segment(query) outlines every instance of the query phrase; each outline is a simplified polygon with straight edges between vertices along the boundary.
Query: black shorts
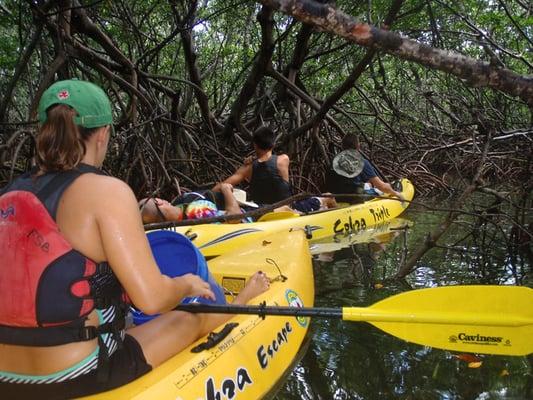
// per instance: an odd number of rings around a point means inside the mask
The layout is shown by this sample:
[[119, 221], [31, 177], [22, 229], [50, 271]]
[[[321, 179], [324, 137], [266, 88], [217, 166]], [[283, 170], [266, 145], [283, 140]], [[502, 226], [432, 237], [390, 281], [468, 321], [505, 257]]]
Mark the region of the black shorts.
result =
[[319, 210], [321, 206], [321, 200], [316, 197], [309, 197], [311, 198], [307, 198], [297, 201], [296, 201], [292, 204], [292, 208], [304, 213], [308, 213], [310, 212]]
[[136, 379], [150, 371], [152, 368], [146, 361], [140, 345], [132, 336], [126, 335], [124, 340], [123, 347], [115, 351], [111, 356], [109, 362], [109, 375], [107, 380], [100, 382], [98, 378], [96, 369], [89, 373], [74, 379], [66, 382], [46, 384], [22, 384], [4, 383], [0, 382], [0, 399], [12, 400], [19, 399], [44, 399], [48, 400], [55, 399], [71, 399], [101, 392], [121, 386]]

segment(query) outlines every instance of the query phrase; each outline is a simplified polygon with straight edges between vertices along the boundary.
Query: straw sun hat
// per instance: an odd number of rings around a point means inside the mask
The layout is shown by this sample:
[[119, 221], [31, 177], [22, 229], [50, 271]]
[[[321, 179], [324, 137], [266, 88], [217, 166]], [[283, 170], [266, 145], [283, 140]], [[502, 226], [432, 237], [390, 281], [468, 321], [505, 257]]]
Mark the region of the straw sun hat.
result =
[[362, 172], [364, 165], [364, 160], [360, 152], [354, 149], [348, 149], [343, 151], [336, 155], [332, 162], [333, 170], [338, 174], [345, 177], [350, 178], [356, 177], [358, 175]]

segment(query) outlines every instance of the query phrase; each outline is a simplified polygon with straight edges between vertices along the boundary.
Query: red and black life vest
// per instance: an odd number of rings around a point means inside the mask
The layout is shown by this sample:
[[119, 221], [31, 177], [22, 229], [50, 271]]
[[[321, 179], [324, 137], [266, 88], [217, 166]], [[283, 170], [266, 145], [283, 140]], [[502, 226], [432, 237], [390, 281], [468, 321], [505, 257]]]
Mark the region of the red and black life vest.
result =
[[[128, 306], [121, 286], [107, 263], [98, 264], [73, 249], [61, 233], [55, 221], [58, 204], [62, 194], [76, 178], [86, 172], [101, 173], [98, 169], [87, 165], [80, 165], [76, 169], [37, 176], [27, 173], [18, 178], [0, 193], [0, 343], [28, 346], [52, 346], [98, 338], [103, 333], [112, 333], [120, 344], [120, 332], [124, 327], [124, 316]], [[115, 305], [117, 312], [115, 319], [97, 327], [84, 325], [88, 315], [95, 309], [103, 309]]]

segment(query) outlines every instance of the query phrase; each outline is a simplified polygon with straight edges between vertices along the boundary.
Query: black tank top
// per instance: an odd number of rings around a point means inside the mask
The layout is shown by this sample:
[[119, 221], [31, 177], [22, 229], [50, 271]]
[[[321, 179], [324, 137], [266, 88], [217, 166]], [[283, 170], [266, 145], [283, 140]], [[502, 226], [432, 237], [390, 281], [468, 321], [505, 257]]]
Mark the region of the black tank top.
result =
[[277, 166], [277, 155], [272, 155], [267, 161], [261, 162], [254, 160], [252, 166], [252, 173], [250, 185], [250, 195], [252, 200], [260, 204], [272, 204], [285, 199], [291, 196], [291, 189], [289, 183], [280, 176]]

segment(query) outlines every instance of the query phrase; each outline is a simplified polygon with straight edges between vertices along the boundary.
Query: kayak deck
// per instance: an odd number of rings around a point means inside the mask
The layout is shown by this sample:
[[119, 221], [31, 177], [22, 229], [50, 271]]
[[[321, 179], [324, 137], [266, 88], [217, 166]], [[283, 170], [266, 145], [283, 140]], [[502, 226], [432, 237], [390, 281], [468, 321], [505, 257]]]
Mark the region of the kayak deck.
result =
[[[295, 360], [308, 330], [309, 318], [283, 317], [261, 317], [253, 315], [236, 315], [228, 321], [239, 324], [224, 339], [212, 348], [196, 353], [191, 352], [192, 348], [206, 341], [205, 336], [146, 375], [122, 387], [92, 396], [86, 399], [175, 399], [187, 400], [226, 398], [241, 399], [261, 399], [274, 388]], [[209, 262], [209, 269], [217, 281], [232, 292], [237, 292], [256, 271], [261, 270], [273, 280], [270, 289], [249, 303], [288, 306], [312, 306], [314, 299], [314, 281], [311, 260], [307, 242], [302, 232], [285, 231], [253, 243]]]

